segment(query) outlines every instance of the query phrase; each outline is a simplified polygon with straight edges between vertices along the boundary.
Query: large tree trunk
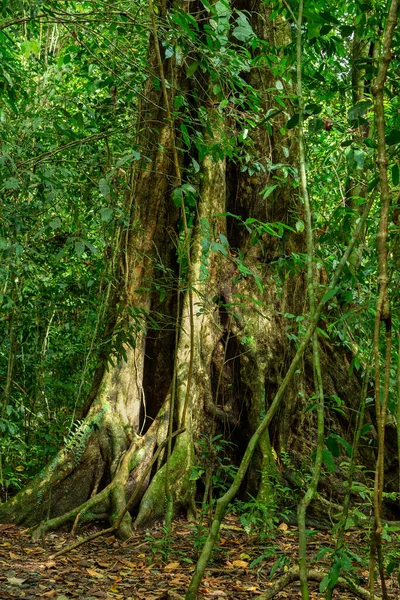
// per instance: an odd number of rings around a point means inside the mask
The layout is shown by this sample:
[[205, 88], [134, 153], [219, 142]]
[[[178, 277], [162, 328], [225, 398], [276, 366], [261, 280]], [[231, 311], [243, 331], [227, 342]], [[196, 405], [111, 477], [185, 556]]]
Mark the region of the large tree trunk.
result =
[[[176, 182], [172, 146], [178, 143], [166, 118], [161, 91], [154, 89], [153, 78], [147, 84], [140, 120], [141, 154], [151, 159], [140, 164], [132, 191], [130, 230], [121, 246], [120, 306], [124, 306], [124, 313], [116, 315], [116, 329], [126, 325], [135, 330], [134, 345], [124, 345], [125, 357], [107, 369], [87, 415], [64, 448], [32, 483], [0, 508], [0, 520], [30, 525], [41, 524], [40, 532], [69, 523], [105, 518], [114, 524], [123, 511], [128, 497], [140, 485], [136, 525], [143, 525], [163, 515], [166, 484], [165, 456], [160, 454], [158, 471], [142, 478], [156, 450], [167, 439], [171, 393], [175, 386], [174, 430], [180, 427], [185, 411], [184, 430], [174, 441], [168, 486], [172, 491], [176, 509], [194, 510], [196, 487], [191, 468], [201, 461], [198, 441], [220, 433], [237, 445], [231, 460], [240, 455], [270, 403], [295, 350], [295, 342], [288, 338], [296, 321], [283, 315], [301, 316], [306, 310], [305, 274], [288, 260], [278, 271], [279, 259], [304, 252], [304, 235], [287, 230], [279, 238], [265, 231], [254, 235], [256, 225], [279, 222], [292, 227], [303, 212], [291, 182], [279, 186], [265, 201], [260, 191], [271, 182], [270, 163], [297, 164], [295, 136], [282, 137], [278, 118], [271, 131], [262, 126], [253, 130], [254, 151], [262, 168], [256, 173], [243, 172], [221, 152], [223, 138], [233, 134], [211, 91], [204, 97], [201, 110], [208, 109], [203, 134], [208, 151], [200, 162], [196, 222], [191, 235], [191, 258], [182, 296], [182, 310], [176, 315], [178, 289], [169, 292], [162, 307], [153, 280], [164, 275], [155, 265], [162, 260], [166, 268], [176, 270], [170, 230], [177, 231], [178, 211], [170, 197]], [[263, 502], [270, 503], [274, 492], [270, 482], [283, 474], [277, 457], [283, 452], [290, 456], [292, 472], [313, 452], [316, 435], [316, 415], [305, 411], [307, 396], [312, 390], [312, 359], [305, 355], [304, 366], [287, 395], [286, 400], [261, 441], [245, 486]], [[355, 376], [349, 382], [347, 357], [326, 344], [323, 359], [326, 394], [340, 396], [349, 412], [345, 418], [333, 412], [328, 419], [328, 430], [342, 431], [360, 397], [360, 386]], [[254, 9], [252, 26], [260, 38], [278, 47], [288, 43], [287, 23], [276, 20], [273, 28], [262, 2]], [[274, 81], [265, 67], [252, 70], [247, 82], [262, 96], [265, 112], [275, 103], [269, 92]], [[147, 318], [161, 307], [180, 325], [176, 348], [174, 333], [152, 330]], [[172, 60], [163, 61], [167, 80], [175, 82], [168, 89], [172, 106], [174, 90], [188, 88], [188, 82]], [[120, 528], [120, 536], [127, 537], [131, 529], [131, 514], [126, 514]], [[154, 43], [150, 40], [149, 63], [154, 74], [158, 72]], [[185, 398], [192, 351], [190, 398]], [[255, 219], [247, 228], [242, 225], [248, 218]], [[189, 8], [199, 18], [194, 1]], [[171, 385], [174, 372], [177, 386]]]

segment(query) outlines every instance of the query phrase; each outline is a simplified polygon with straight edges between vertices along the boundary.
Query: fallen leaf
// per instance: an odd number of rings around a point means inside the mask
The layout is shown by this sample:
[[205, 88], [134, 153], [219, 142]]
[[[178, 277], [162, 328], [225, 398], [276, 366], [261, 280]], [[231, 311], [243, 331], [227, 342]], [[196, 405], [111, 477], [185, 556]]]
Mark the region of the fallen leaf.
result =
[[116, 539], [115, 536], [110, 536], [106, 538], [105, 539], [105, 543], [110, 544], [114, 542], [115, 542]]
[[188, 578], [188, 576], [184, 574], [177, 574], [179, 575], [175, 575], [170, 581], [170, 585], [180, 585], [186, 582]]
[[[130, 560], [120, 559], [122, 558], [118, 559], [120, 563], [121, 563], [130, 568], [136, 568], [138, 566], [137, 563], [129, 561]], [[100, 564], [99, 562], [98, 564]]]
[[43, 564], [47, 568], [52, 568], [56, 567], [56, 563], [57, 564], [54, 560], [50, 560]]
[[106, 569], [111, 568], [113, 563], [109, 562], [96, 561], [96, 563], [99, 567], [104, 568]]
[[234, 560], [232, 564], [234, 568], [247, 568], [249, 563], [245, 561], [239, 560]]
[[180, 563], [178, 562], [173, 562], [168, 564], [164, 567], [164, 571], [170, 571], [178, 569], [180, 567]]
[[11, 577], [7, 578], [7, 580], [10, 585], [16, 586], [20, 586], [27, 580], [15, 577]]
[[101, 573], [95, 570], [90, 568], [86, 568], [86, 570], [92, 577], [103, 578], [104, 578], [104, 575]]

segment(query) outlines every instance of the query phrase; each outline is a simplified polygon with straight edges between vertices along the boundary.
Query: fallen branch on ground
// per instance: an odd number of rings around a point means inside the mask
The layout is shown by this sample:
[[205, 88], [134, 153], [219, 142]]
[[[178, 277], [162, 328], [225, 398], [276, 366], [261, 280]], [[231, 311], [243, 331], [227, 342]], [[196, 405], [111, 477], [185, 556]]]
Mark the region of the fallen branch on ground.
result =
[[[270, 600], [291, 583], [299, 580], [300, 578], [298, 565], [289, 569], [284, 575], [272, 583], [272, 586], [265, 592], [258, 596], [258, 600]], [[339, 577], [336, 584], [336, 587], [349, 590], [354, 593], [354, 595], [364, 600], [381, 600], [376, 596], [371, 599], [369, 591], [342, 577]], [[321, 582], [326, 576], [328, 572], [321, 572], [314, 570], [308, 570], [308, 579], [314, 581]]]

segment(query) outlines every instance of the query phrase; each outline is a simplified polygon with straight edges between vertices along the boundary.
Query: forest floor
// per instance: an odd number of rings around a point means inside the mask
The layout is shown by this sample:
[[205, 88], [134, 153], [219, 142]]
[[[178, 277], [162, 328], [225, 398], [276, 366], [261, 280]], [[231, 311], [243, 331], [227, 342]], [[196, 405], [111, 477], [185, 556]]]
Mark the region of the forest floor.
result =
[[[146, 531], [138, 532], [125, 543], [113, 537], [100, 537], [55, 559], [50, 556], [76, 540], [67, 534], [48, 534], [44, 544], [33, 541], [25, 530], [11, 525], [0, 525], [0, 600], [15, 599], [31, 600], [39, 598], [61, 600], [80, 598], [87, 600], [171, 600], [183, 597], [190, 581], [196, 559], [196, 525], [179, 520], [174, 523], [169, 545], [163, 539], [163, 528], [159, 525]], [[222, 528], [219, 546], [202, 582], [198, 599], [252, 600], [271, 587], [271, 581], [284, 573], [287, 568], [297, 563], [297, 529], [282, 522], [276, 533], [267, 537], [247, 535], [236, 516], [227, 517]], [[352, 576], [357, 578], [360, 586], [367, 588], [369, 535], [367, 531], [351, 531], [346, 538], [347, 549], [354, 554], [352, 562]], [[324, 554], [323, 548], [333, 548], [332, 532], [311, 531], [309, 539], [310, 563], [313, 568], [326, 571], [329, 566], [329, 553]], [[385, 541], [384, 553], [387, 561], [396, 564], [392, 574], [386, 577], [390, 599], [400, 599], [399, 571], [400, 555], [400, 539], [397, 534], [391, 534], [391, 538]], [[299, 584], [293, 583], [274, 597], [278, 600], [300, 598]], [[310, 595], [313, 600], [323, 599], [318, 583], [310, 582]], [[345, 600], [355, 597], [351, 592], [336, 590], [333, 597]], [[94, 533], [92, 528], [82, 533]]]

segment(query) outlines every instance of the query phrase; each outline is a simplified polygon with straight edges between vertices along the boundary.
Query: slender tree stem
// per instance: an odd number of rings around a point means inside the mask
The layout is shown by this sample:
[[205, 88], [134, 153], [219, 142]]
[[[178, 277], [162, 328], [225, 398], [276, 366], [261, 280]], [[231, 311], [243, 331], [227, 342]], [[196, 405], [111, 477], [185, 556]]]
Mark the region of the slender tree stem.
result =
[[[311, 480], [307, 490], [298, 507], [299, 551], [299, 568], [301, 593], [303, 600], [309, 600], [307, 569], [307, 554], [306, 515], [307, 509], [317, 490], [322, 463], [324, 440], [324, 394], [320, 360], [318, 333], [314, 330], [312, 337], [313, 359], [315, 390], [317, 398], [317, 445], [316, 456]], [[299, 112], [298, 140], [301, 193], [305, 212], [307, 248], [307, 283], [310, 311], [311, 315], [315, 313], [314, 253], [314, 247], [311, 204], [308, 190], [306, 164], [306, 156], [304, 140], [304, 104], [302, 84], [302, 25], [304, 2], [300, 0], [297, 24], [297, 93]]]
[[[375, 370], [375, 399], [378, 439], [378, 453], [375, 476], [374, 497], [374, 529], [372, 533], [369, 581], [370, 593], [372, 598], [374, 587], [375, 556], [377, 554], [383, 595], [384, 600], [388, 599], [381, 556], [381, 536], [382, 532], [381, 513], [382, 497], [384, 485], [384, 446], [386, 417], [389, 389], [392, 339], [391, 326], [391, 310], [388, 295], [389, 276], [388, 271], [388, 225], [391, 196], [388, 179], [387, 167], [388, 163], [385, 138], [384, 89], [388, 67], [391, 60], [391, 45], [398, 18], [399, 4], [398, 0], [392, 0], [390, 6], [383, 38], [382, 51], [379, 60], [377, 74], [372, 86], [372, 93], [374, 97], [375, 123], [377, 134], [377, 161], [379, 169], [381, 206], [379, 228], [377, 237], [378, 255], [378, 295], [374, 328], [374, 339], [373, 343]], [[382, 321], [385, 325], [386, 332], [385, 341], [385, 352], [383, 388], [381, 384], [380, 359], [380, 331]]]
[[[351, 496], [352, 486], [356, 464], [355, 460], [357, 455], [364, 419], [365, 407], [371, 371], [371, 367], [369, 365], [366, 370], [362, 387], [361, 394], [359, 412], [358, 410], [354, 436], [353, 441], [351, 458], [347, 481], [347, 486], [344, 501], [341, 521], [338, 532], [338, 536], [335, 549], [336, 552], [341, 549], [344, 543], [344, 537], [347, 525]], [[336, 586], [328, 587], [326, 594], [326, 600], [331, 600], [333, 592]]]
[[398, 346], [397, 351], [398, 355], [397, 372], [397, 434], [398, 456], [398, 465], [399, 487], [400, 490], [400, 330], [398, 333]]

